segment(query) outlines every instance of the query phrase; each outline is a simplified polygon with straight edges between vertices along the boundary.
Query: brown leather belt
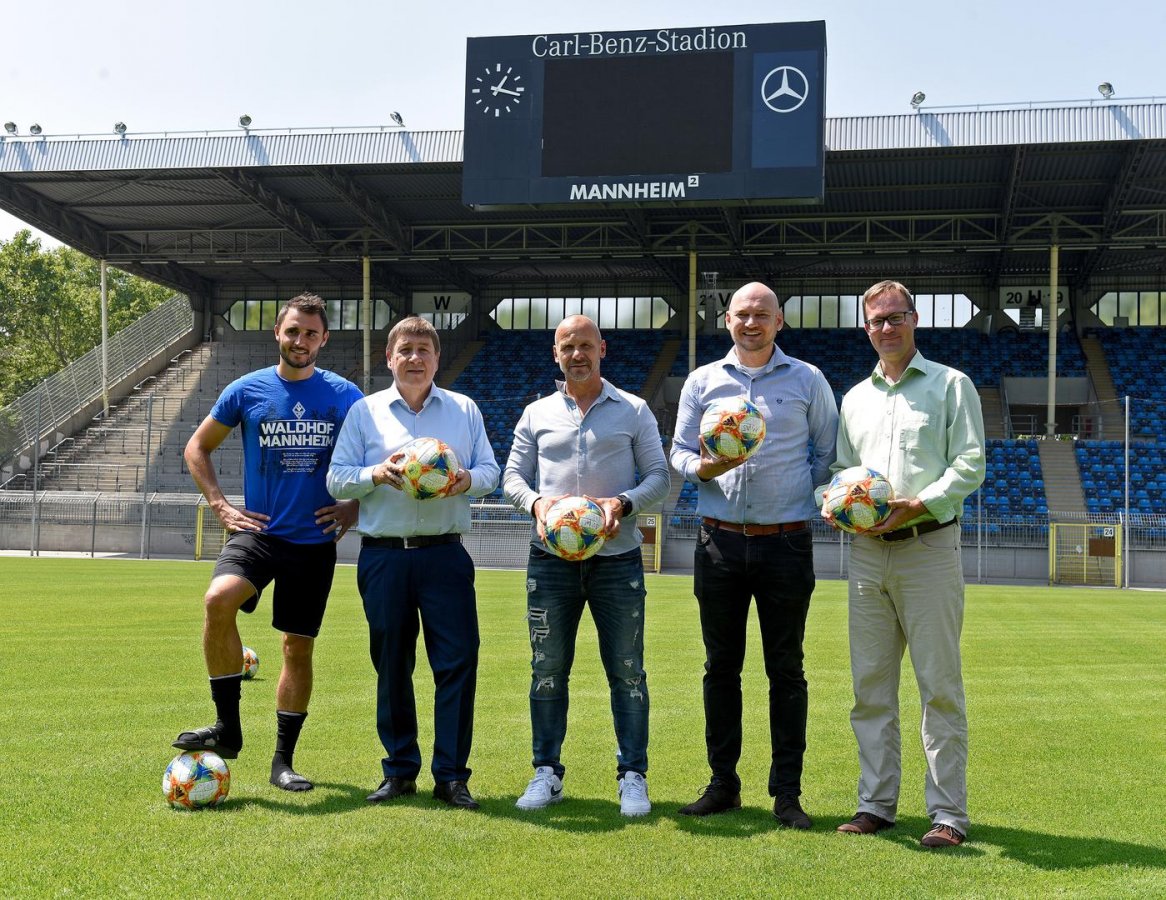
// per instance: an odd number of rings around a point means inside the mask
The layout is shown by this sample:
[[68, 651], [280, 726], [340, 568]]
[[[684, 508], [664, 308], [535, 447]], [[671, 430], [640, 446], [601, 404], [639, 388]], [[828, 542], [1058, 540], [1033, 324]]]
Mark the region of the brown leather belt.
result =
[[953, 519], [942, 523], [933, 520], [921, 523], [917, 525], [896, 530], [879, 535], [870, 535], [885, 542], [898, 542], [936, 531], [958, 523], [958, 519]]
[[449, 533], [433, 535], [421, 535], [406, 537], [381, 537], [363, 536], [361, 542], [362, 547], [373, 547], [402, 550], [417, 549], [435, 545], [461, 542], [461, 535], [457, 533]]
[[748, 537], [755, 536], [767, 536], [804, 530], [810, 527], [809, 522], [803, 521], [775, 524], [734, 523], [720, 520], [710, 517], [703, 517], [702, 521], [704, 525], [710, 528], [743, 534]]

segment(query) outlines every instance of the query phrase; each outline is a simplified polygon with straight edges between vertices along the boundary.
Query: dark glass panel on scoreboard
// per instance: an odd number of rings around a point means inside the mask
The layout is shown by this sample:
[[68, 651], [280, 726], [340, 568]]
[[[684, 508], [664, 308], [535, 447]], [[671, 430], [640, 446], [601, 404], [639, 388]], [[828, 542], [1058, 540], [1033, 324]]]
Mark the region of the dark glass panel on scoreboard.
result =
[[617, 176], [656, 173], [681, 174], [727, 172], [732, 169], [733, 117], [733, 53], [705, 53], [649, 58], [632, 57], [591, 60], [547, 60], [545, 67], [542, 143], [542, 176]]

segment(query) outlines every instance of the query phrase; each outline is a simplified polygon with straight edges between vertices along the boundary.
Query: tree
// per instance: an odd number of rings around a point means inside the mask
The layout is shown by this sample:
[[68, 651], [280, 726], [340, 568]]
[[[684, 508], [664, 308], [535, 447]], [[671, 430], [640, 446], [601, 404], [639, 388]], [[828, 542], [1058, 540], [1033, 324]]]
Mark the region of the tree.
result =
[[[0, 408], [100, 344], [100, 263], [73, 248], [61, 247], [46, 251], [28, 230], [19, 231], [10, 241], [0, 241]], [[109, 331], [111, 336], [172, 296], [174, 291], [111, 267], [107, 269], [109, 305]]]

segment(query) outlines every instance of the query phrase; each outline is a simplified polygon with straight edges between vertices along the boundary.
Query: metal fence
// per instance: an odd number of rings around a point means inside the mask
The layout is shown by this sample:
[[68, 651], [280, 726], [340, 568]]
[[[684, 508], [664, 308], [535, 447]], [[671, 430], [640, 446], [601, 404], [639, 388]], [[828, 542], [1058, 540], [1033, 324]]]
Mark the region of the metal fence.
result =
[[[33, 447], [42, 436], [60, 428], [88, 404], [99, 398], [102, 392], [101, 346], [95, 348], [12, 403], [0, 410], [0, 467], [4, 467], [26, 448]], [[110, 337], [108, 344], [109, 384], [114, 384], [130, 375], [158, 354], [159, 350], [191, 331], [194, 320], [189, 303], [184, 297], [175, 296]]]
[[[202, 558], [213, 559], [226, 536], [200, 495], [194, 493], [133, 495], [102, 492], [38, 491], [0, 491], [0, 551], [63, 552], [194, 559], [199, 545]], [[983, 582], [1048, 580], [1049, 521], [1035, 515], [1027, 521], [1000, 521], [983, 518], [961, 521], [966, 577]], [[530, 517], [500, 502], [480, 502], [472, 505], [472, 528], [463, 541], [478, 566], [516, 568], [525, 566], [530, 532]], [[1135, 585], [1161, 586], [1166, 565], [1166, 516], [1132, 516], [1127, 520], [1095, 516], [1078, 516], [1078, 521], [1104, 526], [1121, 520]], [[662, 514], [663, 526], [650, 536], [663, 548], [659, 554], [664, 570], [683, 572], [692, 568], [692, 546], [700, 522], [694, 515]], [[850, 537], [817, 521], [813, 522], [816, 566], [825, 577], [846, 577]], [[359, 551], [359, 537], [352, 533], [341, 542], [340, 559], [352, 561]]]

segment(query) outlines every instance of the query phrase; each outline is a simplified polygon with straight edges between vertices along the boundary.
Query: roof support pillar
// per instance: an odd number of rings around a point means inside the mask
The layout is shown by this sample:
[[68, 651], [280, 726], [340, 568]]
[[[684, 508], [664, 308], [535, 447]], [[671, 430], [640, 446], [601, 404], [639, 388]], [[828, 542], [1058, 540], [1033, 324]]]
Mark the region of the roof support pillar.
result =
[[109, 381], [108, 348], [109, 333], [108, 320], [108, 296], [107, 263], [103, 257], [99, 262], [100, 272], [100, 317], [101, 339], [101, 371], [103, 418], [107, 420], [109, 416]]
[[694, 247], [689, 249], [688, 322], [688, 372], [694, 371], [697, 365], [697, 253]]
[[372, 319], [371, 276], [371, 262], [366, 241], [365, 251], [362, 257], [362, 299], [363, 367], [363, 378], [362, 389], [366, 396], [370, 393], [371, 385], [371, 339]]
[[1058, 291], [1059, 248], [1055, 241], [1055, 228], [1054, 230], [1054, 242], [1050, 248], [1049, 266], [1050, 276], [1049, 303], [1046, 319], [1048, 330], [1047, 414], [1046, 429], [1046, 436], [1052, 438], [1056, 433], [1056, 364], [1059, 305], [1057, 297]]

